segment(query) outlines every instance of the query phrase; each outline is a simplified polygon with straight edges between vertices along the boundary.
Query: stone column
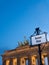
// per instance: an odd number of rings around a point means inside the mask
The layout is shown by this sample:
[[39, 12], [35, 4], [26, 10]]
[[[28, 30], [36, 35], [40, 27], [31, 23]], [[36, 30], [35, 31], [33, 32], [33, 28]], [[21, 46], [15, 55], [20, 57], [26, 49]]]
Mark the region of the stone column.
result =
[[17, 65], [20, 65], [20, 58], [18, 56], [17, 61]]
[[31, 56], [28, 56], [28, 65], [32, 65], [32, 63]]

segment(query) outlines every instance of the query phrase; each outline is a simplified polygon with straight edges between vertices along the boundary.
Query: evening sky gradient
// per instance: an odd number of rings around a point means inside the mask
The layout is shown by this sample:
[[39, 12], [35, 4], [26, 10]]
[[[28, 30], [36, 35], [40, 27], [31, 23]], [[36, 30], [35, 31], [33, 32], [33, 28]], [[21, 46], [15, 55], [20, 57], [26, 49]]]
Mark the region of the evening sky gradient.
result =
[[[18, 46], [18, 41], [23, 41], [24, 40], [24, 36], [28, 37], [26, 38], [29, 39], [30, 35], [32, 35], [34, 31], [34, 29], [37, 27], [41, 27], [39, 28], [43, 31], [41, 32], [47, 32], [49, 37], [49, 1], [47, 0], [0, 0], [0, 54], [4, 53], [4, 51], [15, 48]], [[1, 56], [0, 58], [0, 65], [1, 65]]]

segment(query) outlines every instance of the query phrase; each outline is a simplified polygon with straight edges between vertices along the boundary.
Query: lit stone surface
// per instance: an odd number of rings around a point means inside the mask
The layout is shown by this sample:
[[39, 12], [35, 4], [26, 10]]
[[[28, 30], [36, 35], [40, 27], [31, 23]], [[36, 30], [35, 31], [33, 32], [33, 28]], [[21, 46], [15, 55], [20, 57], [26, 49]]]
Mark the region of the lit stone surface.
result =
[[[5, 65], [40, 65], [40, 61], [38, 60], [40, 60], [38, 50], [38, 46], [33, 46], [33, 47], [29, 45], [24, 45], [26, 46], [22, 46], [12, 50], [7, 51], [2, 55], [2, 59], [3, 63], [1, 64]], [[46, 45], [45, 43], [45, 46], [42, 50], [41, 56], [42, 54], [41, 59], [42, 57], [42, 64], [45, 65], [46, 65], [45, 59], [46, 59], [47, 56], [47, 60], [46, 60], [48, 64], [46, 64], [49, 65], [49, 43], [48, 41]], [[42, 49], [43, 45], [41, 45], [41, 47]], [[5, 63], [6, 60], [6, 64]]]
[[10, 60], [6, 60], [6, 65], [9, 65], [10, 64]]
[[13, 61], [13, 65], [17, 65], [17, 58], [14, 58]]

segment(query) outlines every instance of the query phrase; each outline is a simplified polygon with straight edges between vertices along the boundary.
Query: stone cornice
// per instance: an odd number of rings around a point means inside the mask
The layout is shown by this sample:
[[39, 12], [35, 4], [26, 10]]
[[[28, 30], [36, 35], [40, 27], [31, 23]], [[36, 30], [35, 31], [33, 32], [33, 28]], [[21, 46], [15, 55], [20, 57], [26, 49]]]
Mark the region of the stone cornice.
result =
[[[29, 51], [28, 50], [31, 51], [31, 50], [34, 51], [35, 49], [38, 50], [38, 47], [37, 46], [33, 46], [33, 47], [29, 45], [21, 46], [21, 47], [18, 47], [12, 50], [6, 51], [2, 56], [8, 56], [8, 55], [17, 54], [21, 52]], [[46, 51], [47, 50], [47, 46], [49, 48], [49, 42], [47, 42], [47, 44], [45, 44], [45, 49], [42, 49]], [[46, 50], [45, 50], [46, 49]], [[49, 49], [48, 49], [49, 50]]]

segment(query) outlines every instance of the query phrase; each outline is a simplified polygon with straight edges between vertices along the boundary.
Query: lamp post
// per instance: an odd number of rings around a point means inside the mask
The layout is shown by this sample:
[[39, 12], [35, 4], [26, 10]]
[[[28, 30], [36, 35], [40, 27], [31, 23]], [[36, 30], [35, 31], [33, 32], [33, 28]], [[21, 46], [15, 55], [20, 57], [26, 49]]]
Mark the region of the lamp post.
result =
[[[41, 44], [38, 44], [38, 49], [40, 61], [40, 65], [42, 65], [42, 61], [41, 54], [41, 49], [40, 48]], [[40, 35], [40, 30], [41, 29], [37, 28], [35, 30], [36, 35]]]
[[41, 30], [38, 28], [40, 27], [36, 28], [34, 33], [32, 33], [34, 34], [30, 36], [31, 47], [32, 46], [38, 46], [38, 48], [39, 60], [40, 65], [43, 65], [42, 62], [41, 54], [42, 50], [45, 46], [45, 44], [41, 50], [41, 44], [43, 43], [47, 43], [47, 36], [46, 32], [45, 32], [41, 34]]

